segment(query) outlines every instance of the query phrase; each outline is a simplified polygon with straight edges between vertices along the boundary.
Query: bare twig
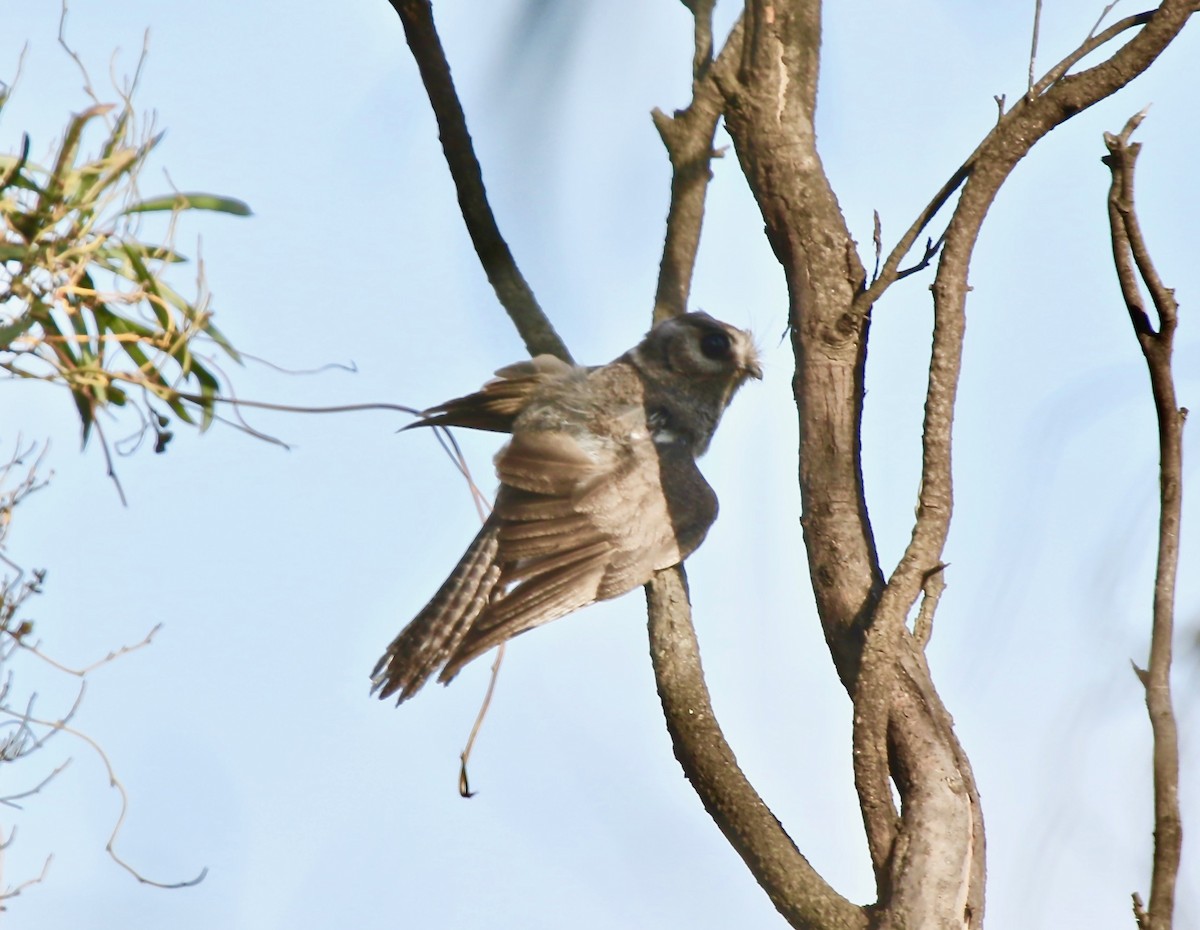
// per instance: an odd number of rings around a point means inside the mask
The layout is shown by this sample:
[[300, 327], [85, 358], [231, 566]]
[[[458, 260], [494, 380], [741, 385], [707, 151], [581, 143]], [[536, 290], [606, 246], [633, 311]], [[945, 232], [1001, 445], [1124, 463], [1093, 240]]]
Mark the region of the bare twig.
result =
[[151, 645], [154, 637], [162, 628], [163, 624], [159, 622], [153, 627], [142, 640], [131, 645], [125, 645], [111, 651], [104, 657], [82, 668], [74, 668], [64, 665], [43, 652], [39, 647], [22, 642], [19, 643], [20, 648], [24, 649], [58, 670], [70, 675], [82, 678], [101, 666], [108, 664], [126, 655]]
[[894, 280], [899, 281], [928, 267], [936, 256], [945, 239], [945, 231], [936, 241], [931, 238], [927, 238], [926, 244], [921, 258], [913, 265], [907, 268], [896, 270]]
[[61, 7], [60, 19], [57, 38], [58, 44], [75, 63], [80, 71], [84, 82], [83, 90], [98, 106], [101, 102], [92, 85], [89, 73], [80, 56], [68, 43], [66, 39], [66, 26], [68, 14], [68, 3], [63, 0]]
[[878, 210], [873, 210], [873, 229], [872, 240], [874, 252], [874, 263], [871, 281], [873, 282], [878, 279], [882, 257], [882, 228], [881, 219]]
[[0, 797], [0, 804], [20, 809], [21, 805], [16, 804], [15, 802], [39, 793], [73, 761], [69, 757], [53, 769], [39, 782], [33, 787], [20, 792]]
[[[506, 644], [502, 641], [497, 648], [490, 672], [489, 682], [464, 748], [460, 755], [459, 792], [463, 798], [472, 798], [476, 793], [470, 789], [468, 767], [473, 748], [491, 704], [506, 650]], [[485, 522], [491, 511], [491, 505], [474, 480], [465, 457], [451, 430], [443, 426], [436, 426], [433, 431], [438, 441], [466, 482], [481, 522]]]
[[[0, 893], [0, 901], [4, 901], [16, 897], [28, 888], [44, 881], [53, 857], [51, 854], [45, 859], [40, 873], [36, 876], [19, 883], [17, 885], [6, 888]], [[4, 843], [5, 847], [11, 839], [11, 834], [9, 840]], [[0, 910], [7, 909], [0, 906]]]
[[105, 461], [107, 474], [117, 491], [122, 506], [128, 506], [128, 502], [114, 464], [109, 444], [100, 421], [95, 419], [92, 424], [99, 438]]
[[1120, 0], [1111, 0], [1102, 10], [1095, 23], [1089, 32], [1087, 37], [1089, 39], [1095, 35], [1096, 31], [1114, 8]]
[[[68, 733], [87, 744], [96, 754], [104, 766], [111, 786], [117, 790], [120, 798], [120, 811], [106, 845], [106, 850], [112, 859], [141, 883], [167, 889], [189, 887], [197, 884], [207, 876], [207, 868], [203, 868], [195, 878], [186, 881], [166, 883], [148, 878], [127, 862], [116, 852], [115, 844], [128, 810], [128, 797], [124, 785], [118, 777], [106, 753], [96, 740], [84, 732], [67, 724], [65, 717], [57, 720], [50, 720], [26, 717], [30, 723], [49, 728], [55, 731]], [[8, 708], [0, 707], [0, 713], [16, 716], [14, 712]]]
[[855, 299], [855, 308], [865, 313], [900, 276], [899, 266], [926, 227], [968, 178], [982, 146], [982, 143], [938, 190], [930, 201], [920, 212], [909, 228], [889, 253], [879, 273], [875, 275], [869, 287], [865, 288]]
[[[1149, 254], [1134, 207], [1134, 171], [1141, 144], [1129, 142], [1131, 135], [1145, 117], [1145, 109], [1131, 118], [1120, 134], [1104, 133], [1108, 155], [1103, 158], [1111, 173], [1108, 207], [1114, 262], [1129, 317], [1148, 368], [1159, 433], [1160, 522], [1149, 661], [1146, 670], [1139, 670], [1153, 735], [1154, 847], [1149, 908], [1145, 908], [1139, 895], [1134, 894], [1134, 913], [1140, 930], [1169, 930], [1173, 925], [1174, 901], [1182, 848], [1182, 833], [1179, 797], [1179, 760], [1178, 730], [1170, 691], [1175, 595], [1179, 558], [1183, 482], [1182, 435], [1187, 411], [1178, 406], [1172, 370], [1173, 339], [1178, 319], [1178, 306], [1172, 290], [1164, 285]], [[1138, 281], [1147, 289], [1158, 320], [1151, 320]]]
[[1146, 24], [1154, 14], [1154, 10], [1132, 15], [1116, 22], [1097, 35], [1093, 30], [1078, 47], [1047, 72], [1029, 91], [1026, 98], [1031, 100], [1038, 96], [1062, 78], [1073, 65], [1101, 46], [1127, 30]]
[[913, 636], [919, 647], [923, 649], [928, 645], [932, 635], [933, 621], [940, 598], [945, 588], [944, 572], [946, 565], [940, 564], [927, 573], [923, 589], [923, 599], [914, 625]]
[[480, 167], [451, 75], [450, 68], [435, 27], [430, 0], [389, 0], [401, 19], [409, 47], [416, 62], [437, 121], [446, 161], [457, 190], [460, 209], [480, 261], [500, 301], [512, 320], [531, 355], [548, 353], [571, 362], [570, 354], [539, 305], [501, 234], [487, 198]]
[[1032, 97], [1035, 75], [1036, 62], [1039, 40], [1040, 26], [1042, 11], [1042, 0], [1035, 0], [1035, 10], [1029, 60], [1027, 94]]
[[[249, 400], [232, 397], [218, 397], [207, 398], [214, 403], [222, 403], [242, 407], [300, 413], [334, 413], [357, 412], [372, 410], [391, 410], [420, 416], [421, 410], [405, 405], [382, 402], [336, 405], [315, 407], [311, 406], [301, 406]], [[200, 395], [176, 391], [172, 396], [191, 402], [199, 402], [203, 399]]]

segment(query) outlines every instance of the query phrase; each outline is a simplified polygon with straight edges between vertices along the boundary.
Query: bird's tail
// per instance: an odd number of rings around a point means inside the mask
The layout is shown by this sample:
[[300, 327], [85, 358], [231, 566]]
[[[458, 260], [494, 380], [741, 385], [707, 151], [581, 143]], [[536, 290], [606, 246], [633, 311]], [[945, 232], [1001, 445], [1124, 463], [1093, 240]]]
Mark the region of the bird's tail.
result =
[[372, 674], [372, 692], [385, 699], [399, 692], [397, 704], [412, 696], [446, 661], [459, 645], [475, 620], [487, 605], [501, 573], [495, 561], [498, 547], [498, 528], [489, 522], [476, 537], [452, 573], [432, 599], [400, 633], [377, 663]]

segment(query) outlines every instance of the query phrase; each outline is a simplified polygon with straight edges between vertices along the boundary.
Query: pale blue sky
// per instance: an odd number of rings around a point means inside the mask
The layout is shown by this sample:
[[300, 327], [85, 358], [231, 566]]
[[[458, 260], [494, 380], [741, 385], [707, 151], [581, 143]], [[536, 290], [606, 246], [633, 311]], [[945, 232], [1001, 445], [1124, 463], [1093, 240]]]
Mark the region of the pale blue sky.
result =
[[[154, 646], [95, 672], [76, 723], [103, 744], [131, 796], [119, 851], [151, 878], [173, 882], [210, 868], [201, 886], [169, 892], [137, 885], [103, 853], [118, 804], [92, 751], [62, 735], [20, 770], [6, 770], [5, 791], [22, 789], [67, 753], [73, 765], [23, 811], [0, 814], [20, 834], [2, 859], [5, 884], [28, 878], [54, 852], [48, 880], [11, 903], [6, 923], [19, 928], [634, 927], [779, 927], [782, 921], [703, 812], [671, 755], [648, 664], [641, 595], [598, 606], [514, 642], [472, 768], [475, 800], [456, 796], [457, 758], [488, 676], [485, 661], [398, 709], [367, 698], [372, 663], [453, 566], [477, 521], [461, 482], [430, 436], [394, 433], [404, 420], [388, 413], [325, 417], [254, 414], [251, 421], [294, 445], [287, 453], [222, 428], [118, 463], [130, 506], [122, 509], [95, 447], [80, 457], [69, 399], [39, 386], [4, 384], [0, 441], [52, 436], [53, 485], [17, 511], [9, 555], [49, 570], [47, 593], [30, 606], [48, 653], [82, 665], [164, 623]], [[1163, 274], [1183, 303], [1177, 365], [1183, 402], [1200, 407], [1195, 90], [1200, 54], [1189, 31], [1144, 79], [1044, 140], [1001, 193], [979, 244], [957, 431], [957, 514], [930, 661], [979, 779], [989, 833], [989, 919], [994, 926], [1127, 928], [1130, 891], [1147, 888], [1150, 815], [1147, 722], [1129, 658], [1143, 661], [1153, 559], [1156, 448], [1145, 372], [1116, 290], [1105, 232], [1102, 134], [1151, 101], [1139, 178], [1140, 213]], [[256, 216], [189, 218], [177, 237], [181, 251], [203, 255], [220, 327], [243, 349], [291, 369], [353, 361], [359, 372], [290, 378], [255, 364], [233, 374], [240, 395], [304, 405], [383, 400], [421, 407], [470, 390], [524, 352], [479, 269], [461, 226], [430, 114], [394, 12], [383, 0], [281, 6], [220, 0], [201, 5], [74, 0], [68, 31], [103, 96], [113, 48], [119, 75], [131, 72], [147, 26], [152, 45], [138, 100], [167, 131], [142, 190], [207, 189], [244, 198]], [[702, 466], [721, 499], [721, 518], [689, 566], [697, 625], [717, 713], [744, 768], [805, 853], [844, 895], [865, 902], [873, 890], [849, 764], [849, 704], [835, 677], [813, 612], [800, 539], [784, 288], [733, 157], [717, 163], [693, 305], [759, 334], [768, 377], [739, 394]], [[513, 68], [513, 3], [439, 5], [439, 20], [502, 228], [543, 304], [580, 361], [607, 362], [646, 330], [666, 206], [668, 166], [647, 112], [685, 104], [691, 28], [682, 4], [590, 4], [562, 57]], [[883, 5], [829, 4], [819, 119], [821, 152], [856, 236], [869, 244], [873, 208], [891, 242], [995, 119], [994, 94], [1020, 94], [1027, 65], [1030, 10], [941, 0]], [[926, 274], [893, 289], [875, 312], [864, 461], [879, 545], [888, 568], [906, 544], [915, 500], [921, 393], [930, 315]], [[0, 125], [5, 151], [27, 130], [43, 158], [69, 113], [87, 106], [77, 69], [56, 46], [57, 5], [46, 0], [5, 10], [0, 76], [11, 76], [26, 41], [25, 71]], [[1178, 681], [1186, 762], [1185, 809], [1194, 836], [1199, 602], [1195, 489], [1186, 514]], [[1042, 62], [1062, 57], [1092, 25], [1102, 3], [1046, 2]], [[38, 689], [43, 713], [62, 712], [74, 685], [25, 658], [13, 667], [18, 687]], [[496, 437], [461, 437], [486, 490]], [[1180, 926], [1200, 920], [1196, 882], [1183, 881]]]

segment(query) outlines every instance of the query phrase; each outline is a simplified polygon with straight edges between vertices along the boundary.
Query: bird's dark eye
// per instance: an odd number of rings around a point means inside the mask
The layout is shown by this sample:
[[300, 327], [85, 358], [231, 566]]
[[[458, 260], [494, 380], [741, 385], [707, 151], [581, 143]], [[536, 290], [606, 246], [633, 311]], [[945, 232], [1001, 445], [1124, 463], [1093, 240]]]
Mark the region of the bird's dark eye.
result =
[[725, 360], [731, 357], [731, 341], [729, 336], [722, 332], [711, 332], [702, 337], [700, 341], [700, 348], [703, 355], [707, 358], [713, 360]]

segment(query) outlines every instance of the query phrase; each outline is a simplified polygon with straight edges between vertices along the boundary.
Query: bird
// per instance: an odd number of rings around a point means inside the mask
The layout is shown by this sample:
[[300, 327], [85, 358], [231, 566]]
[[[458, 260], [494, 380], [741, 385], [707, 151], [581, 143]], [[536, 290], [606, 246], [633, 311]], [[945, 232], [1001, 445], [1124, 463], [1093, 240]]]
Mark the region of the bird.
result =
[[395, 694], [397, 705], [414, 695], [436, 672], [446, 685], [468, 663], [504, 641], [595, 602], [615, 598], [647, 583], [656, 571], [679, 564], [701, 544], [718, 513], [717, 497], [697, 467], [728, 404], [746, 380], [763, 378], [752, 334], [700, 312], [689, 312], [658, 322], [635, 347], [605, 365], [583, 368], [546, 354], [499, 369], [481, 390], [422, 411], [412, 427], [461, 427], [512, 434], [493, 461], [500, 484], [491, 513], [447, 580], [389, 646], [372, 671], [372, 693], [385, 700]]

